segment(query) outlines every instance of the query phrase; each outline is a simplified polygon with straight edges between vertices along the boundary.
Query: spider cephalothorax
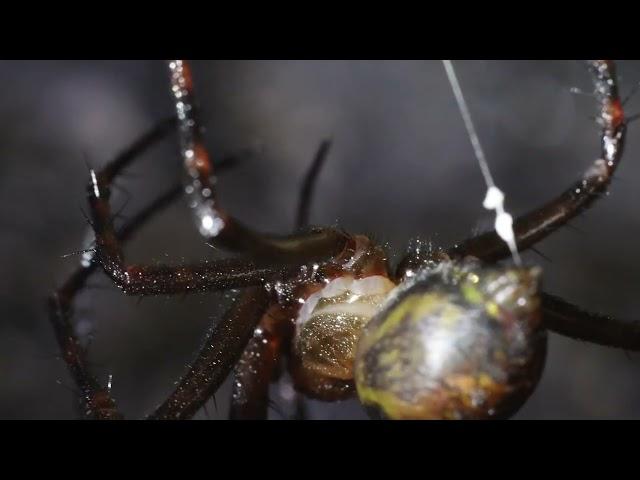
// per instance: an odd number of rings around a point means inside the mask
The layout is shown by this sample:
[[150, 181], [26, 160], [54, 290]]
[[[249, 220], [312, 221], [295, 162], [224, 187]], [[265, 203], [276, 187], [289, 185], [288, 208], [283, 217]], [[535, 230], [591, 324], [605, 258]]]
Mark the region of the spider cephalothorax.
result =
[[[323, 142], [302, 189], [296, 233], [282, 236], [264, 234], [248, 228], [223, 209], [217, 197], [215, 169], [203, 142], [193, 94], [193, 82], [189, 65], [180, 59], [169, 62], [171, 90], [178, 118], [161, 124], [101, 171], [92, 171], [88, 194], [95, 240], [93, 263], [86, 263], [50, 298], [50, 315], [63, 356], [80, 391], [85, 414], [91, 418], [121, 418], [109, 388], [102, 385], [89, 371], [86, 351], [76, 337], [71, 321], [72, 300], [98, 265], [127, 295], [161, 295], [245, 288], [231, 308], [209, 331], [203, 346], [174, 391], [148, 418], [160, 419], [190, 419], [216, 391], [230, 373], [234, 374], [231, 419], [267, 418], [269, 384], [286, 363], [295, 388], [305, 396], [330, 401], [357, 395], [369, 410], [386, 418], [505, 418], [515, 413], [535, 388], [544, 366], [547, 329], [592, 342], [640, 350], [640, 330], [633, 324], [584, 311], [540, 290], [541, 269], [498, 264], [510, 256], [510, 249], [494, 231], [475, 236], [446, 249], [410, 248], [395, 270], [388, 264], [386, 252], [367, 237], [332, 228], [306, 227], [312, 188], [329, 147]], [[586, 63], [594, 84], [598, 121], [601, 128], [601, 152], [582, 177], [561, 195], [513, 221], [513, 240], [519, 251], [528, 249], [579, 214], [605, 192], [622, 156], [626, 127], [613, 62], [594, 59]], [[239, 257], [184, 266], [126, 264], [122, 245], [151, 216], [185, 191], [200, 232], [212, 245], [239, 253]], [[109, 185], [145, 148], [174, 129], [177, 124], [180, 141], [180, 152], [186, 172], [184, 185], [175, 187], [117, 231], [111, 214]]]

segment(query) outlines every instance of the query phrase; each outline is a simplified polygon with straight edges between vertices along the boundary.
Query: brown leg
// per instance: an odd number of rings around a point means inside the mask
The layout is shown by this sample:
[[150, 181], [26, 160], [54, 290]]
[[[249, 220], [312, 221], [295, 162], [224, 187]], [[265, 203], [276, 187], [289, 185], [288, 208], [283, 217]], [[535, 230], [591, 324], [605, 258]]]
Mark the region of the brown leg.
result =
[[326, 162], [331, 146], [331, 140], [324, 140], [321, 143], [315, 155], [312, 163], [307, 172], [300, 192], [296, 217], [295, 228], [300, 229], [308, 226], [309, 222], [310, 210], [317, 179], [321, 170]]
[[[99, 267], [98, 263], [94, 262], [79, 267], [56, 292], [52, 294], [48, 301], [49, 317], [53, 327], [60, 350], [71, 374], [81, 394], [82, 407], [87, 417], [97, 419], [113, 419], [122, 418], [108, 389], [102, 386], [90, 372], [86, 352], [75, 335], [71, 321], [75, 296], [84, 288], [88, 279]], [[156, 142], [170, 133], [175, 126], [175, 119], [168, 119], [156, 126], [125, 150], [106, 166], [102, 174], [110, 182], [137, 158]], [[169, 190], [132, 218], [119, 230], [117, 237], [122, 243], [128, 242], [146, 222], [171, 204], [183, 194], [183, 186], [177, 185]], [[220, 162], [218, 168], [225, 169], [235, 164], [235, 158], [229, 157]]]
[[88, 269], [82, 269], [71, 276], [65, 285], [49, 298], [48, 304], [49, 316], [62, 356], [75, 383], [78, 387], [81, 407], [85, 417], [102, 420], [123, 418], [118, 410], [109, 390], [101, 385], [95, 376], [91, 374], [88, 365], [87, 353], [76, 337], [70, 319], [72, 313], [71, 302], [77, 291], [83, 287], [88, 277]]
[[[622, 156], [626, 130], [626, 125], [622, 106], [618, 92], [618, 83], [614, 65], [611, 61], [593, 60], [586, 62], [594, 83], [599, 110], [597, 118], [602, 129], [600, 158], [591, 165], [580, 180], [555, 199], [545, 205], [514, 220], [514, 229], [519, 250], [526, 250], [549, 235], [588, 208], [606, 191]], [[494, 262], [508, 257], [510, 252], [506, 244], [496, 235], [495, 230], [469, 239], [449, 249], [447, 253], [454, 259], [470, 255], [489, 262]]]
[[91, 211], [91, 219], [96, 238], [96, 257], [107, 274], [122, 291], [129, 295], [147, 295], [170, 294], [209, 291], [260, 285], [268, 281], [282, 280], [296, 276], [299, 272], [299, 266], [291, 264], [280, 266], [269, 266], [250, 261], [234, 259], [206, 262], [198, 265], [187, 266], [145, 265], [125, 265], [122, 244], [114, 228], [109, 200], [110, 194], [109, 187], [111, 183], [110, 168], [102, 172], [91, 171], [92, 181], [88, 189], [88, 194]]
[[[80, 266], [58, 290], [48, 300], [49, 314], [60, 350], [71, 374], [82, 395], [81, 401], [86, 417], [97, 419], [115, 419], [122, 418], [108, 389], [102, 386], [90, 372], [87, 357], [87, 353], [78, 340], [73, 330], [71, 319], [73, 312], [73, 301], [75, 297], [84, 287], [90, 275], [98, 269], [98, 263], [92, 263], [87, 266]], [[182, 195], [182, 187], [175, 187], [159, 198], [148, 207], [130, 220], [120, 232], [120, 238], [124, 242], [131, 238], [135, 233], [149, 218], [163, 209]]]
[[164, 120], [150, 130], [137, 140], [129, 147], [124, 150], [102, 170], [103, 180], [109, 183], [134, 161], [153, 145], [175, 131], [177, 124], [175, 116]]
[[[292, 327], [286, 310], [275, 305], [263, 316], [234, 370], [234, 380], [230, 414], [230, 420], [253, 420], [268, 419], [269, 387], [273, 379], [273, 375], [282, 359], [284, 353], [288, 350], [292, 335]], [[299, 230], [308, 226], [310, 207], [316, 180], [327, 157], [330, 147], [330, 141], [324, 140], [320, 145], [306, 174], [300, 193], [294, 229]], [[302, 419], [304, 414], [301, 395], [296, 392], [297, 417]]]
[[284, 236], [277, 236], [258, 233], [244, 226], [222, 208], [216, 196], [216, 178], [209, 154], [203, 142], [193, 90], [193, 83], [191, 69], [189, 63], [183, 60], [171, 60], [169, 63], [172, 91], [178, 117], [181, 146], [181, 153], [187, 174], [187, 183], [186, 188], [200, 233], [217, 246], [282, 263], [302, 263], [325, 260], [333, 257], [341, 252], [349, 240], [348, 236], [337, 230], [329, 228], [315, 228], [303, 233]]
[[171, 419], [182, 420], [191, 418], [216, 391], [231, 371], [234, 365], [238, 361], [258, 322], [267, 308], [270, 298], [266, 291], [260, 287], [255, 287], [246, 290], [237, 301], [237, 305], [230, 309], [222, 320], [215, 325], [207, 336], [203, 347], [190, 367], [187, 373], [180, 381], [173, 393], [147, 418], [152, 419]]
[[640, 321], [623, 321], [615, 318], [600, 314], [588, 312], [557, 297], [547, 294], [542, 294], [542, 304], [545, 326], [550, 330], [568, 337], [593, 343], [633, 351], [640, 351]]
[[287, 344], [292, 334], [292, 326], [289, 312], [285, 309], [278, 306], [272, 306], [263, 316], [234, 370], [234, 380], [230, 414], [229, 418], [233, 420], [266, 420], [268, 415], [269, 387], [277, 372]]

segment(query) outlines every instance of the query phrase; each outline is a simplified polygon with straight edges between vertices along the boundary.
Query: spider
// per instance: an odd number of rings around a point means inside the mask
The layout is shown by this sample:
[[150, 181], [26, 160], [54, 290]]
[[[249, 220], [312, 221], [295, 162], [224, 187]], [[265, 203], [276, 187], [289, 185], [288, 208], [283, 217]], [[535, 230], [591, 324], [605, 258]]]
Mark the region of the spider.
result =
[[[267, 417], [268, 387], [285, 362], [296, 390], [309, 398], [336, 402], [356, 395], [374, 419], [508, 419], [527, 401], [543, 373], [548, 330], [581, 340], [631, 350], [640, 350], [640, 330], [637, 325], [586, 311], [540, 289], [541, 267], [499, 263], [510, 258], [510, 249], [493, 230], [444, 248], [414, 243], [394, 269], [389, 263], [385, 250], [365, 235], [352, 234], [335, 227], [309, 227], [308, 216], [313, 187], [331, 145], [324, 141], [315, 157], [301, 191], [295, 233], [283, 235], [264, 234], [244, 225], [223, 208], [216, 195], [216, 172], [227, 166], [224, 161], [215, 165], [204, 146], [189, 63], [183, 60], [168, 61], [171, 91], [178, 117], [161, 123], [100, 171], [91, 170], [87, 193], [90, 211], [88, 220], [95, 234], [95, 246], [85, 254], [87, 260], [49, 299], [50, 318], [64, 359], [77, 386], [84, 416], [96, 419], [123, 419], [109, 390], [90, 373], [86, 349], [78, 339], [72, 326], [73, 301], [92, 273], [100, 267], [126, 296], [165, 295], [243, 289], [232, 307], [211, 328], [200, 351], [172, 393], [146, 418], [153, 419], [189, 419], [211, 398], [230, 373], [234, 376], [230, 415], [231, 419], [263, 419]], [[586, 209], [605, 193], [622, 156], [627, 127], [613, 61], [593, 60], [585, 62], [594, 85], [601, 144], [600, 156], [576, 183], [551, 201], [514, 220], [513, 227], [518, 250], [527, 250]], [[240, 255], [232, 258], [179, 266], [127, 264], [122, 246], [154, 215], [185, 192], [200, 233], [211, 245]], [[177, 126], [186, 180], [157, 199], [119, 229], [115, 228], [110, 203], [110, 186], [138, 155]]]

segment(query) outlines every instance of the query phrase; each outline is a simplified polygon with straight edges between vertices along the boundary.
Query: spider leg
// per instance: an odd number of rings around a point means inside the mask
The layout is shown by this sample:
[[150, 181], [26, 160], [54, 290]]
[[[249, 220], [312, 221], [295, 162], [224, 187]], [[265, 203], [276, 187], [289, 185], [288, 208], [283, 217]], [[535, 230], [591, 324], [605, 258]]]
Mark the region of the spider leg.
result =
[[[71, 322], [73, 311], [73, 301], [76, 295], [84, 288], [89, 277], [98, 267], [98, 263], [91, 263], [86, 266], [80, 266], [54, 294], [50, 297], [48, 302], [49, 314], [60, 350], [71, 374], [82, 395], [81, 400], [86, 416], [97, 419], [113, 419], [122, 418], [108, 389], [102, 386], [90, 372], [86, 350], [80, 343], [74, 332]], [[182, 186], [176, 186], [160, 197], [128, 222], [120, 232], [120, 237], [123, 242], [129, 240], [146, 221], [152, 216], [168, 206], [182, 195]]]
[[274, 262], [304, 263], [313, 259], [320, 260], [331, 258], [341, 252], [349, 240], [348, 236], [333, 228], [316, 228], [306, 232], [283, 236], [275, 236], [256, 232], [245, 226], [225, 211], [220, 205], [216, 197], [214, 169], [208, 152], [204, 144], [194, 96], [192, 75], [189, 63], [183, 60], [170, 60], [169, 65], [172, 90], [178, 117], [181, 154], [187, 174], [186, 190], [201, 234], [214, 244], [232, 251], [247, 253], [257, 257], [267, 258]]
[[229, 418], [233, 420], [266, 420], [268, 415], [269, 395], [269, 387], [275, 376], [279, 364], [282, 359], [286, 346], [292, 335], [292, 325], [286, 309], [278, 306], [274, 306], [265, 313], [260, 321], [234, 369], [234, 379], [230, 413]]
[[[97, 379], [90, 373], [87, 355], [74, 332], [71, 322], [71, 317], [73, 312], [72, 303], [76, 295], [86, 284], [88, 278], [97, 269], [97, 264], [93, 263], [78, 268], [57, 291], [52, 294], [48, 300], [49, 317], [59, 346], [72, 377], [82, 395], [81, 402], [86, 416], [98, 419], [117, 419], [122, 418], [108, 389], [100, 385]], [[131, 162], [155, 143], [166, 136], [175, 128], [176, 120], [172, 118], [163, 121], [154, 127], [116, 157], [104, 170], [105, 177], [111, 179], [123, 171]], [[129, 222], [120, 233], [123, 240], [127, 239], [152, 215], [163, 208], [177, 198], [181, 192], [181, 188], [174, 188], [158, 199]]]
[[[73, 302], [76, 296], [86, 285], [89, 278], [99, 267], [99, 263], [91, 262], [76, 269], [61, 287], [54, 292], [48, 300], [49, 317], [61, 352], [71, 374], [82, 396], [82, 405], [87, 416], [96, 419], [111, 419], [122, 418], [108, 389], [102, 386], [90, 372], [86, 349], [80, 344], [70, 320], [73, 314]], [[151, 129], [109, 163], [103, 172], [106, 178], [113, 179], [157, 141], [169, 134], [175, 126], [175, 119], [167, 119]], [[183, 189], [180, 184], [168, 190], [127, 222], [117, 233], [121, 242], [128, 242], [142, 226], [152, 217], [181, 197]], [[221, 160], [217, 167], [221, 170], [227, 169], [236, 163], [236, 159], [231, 156]]]
[[306, 174], [300, 193], [299, 198], [295, 225], [297, 230], [308, 226], [311, 204], [316, 183], [319, 175], [327, 159], [331, 146], [331, 140], [323, 140], [320, 145]]
[[[234, 370], [234, 381], [229, 418], [235, 420], [253, 420], [266, 419], [268, 414], [269, 394], [269, 387], [277, 367], [289, 345], [292, 336], [291, 325], [285, 309], [274, 307], [263, 316]], [[299, 198], [295, 224], [295, 229], [299, 230], [308, 226], [310, 206], [316, 181], [329, 152], [331, 144], [330, 140], [323, 140], [320, 145], [305, 176]], [[296, 392], [297, 411], [303, 412], [301, 395]]]
[[[601, 127], [601, 156], [588, 168], [583, 177], [558, 197], [544, 205], [516, 219], [513, 226], [519, 251], [526, 250], [549, 235], [588, 208], [606, 192], [613, 174], [621, 160], [626, 133], [626, 123], [622, 106], [618, 92], [618, 82], [613, 61], [592, 60], [586, 63], [593, 79], [599, 110], [597, 120]], [[494, 230], [468, 239], [448, 250], [449, 257], [459, 258], [470, 255], [486, 261], [494, 262], [510, 256], [509, 248], [498, 236]]]
[[159, 123], [142, 136], [127, 148], [125, 149], [102, 170], [102, 175], [105, 181], [112, 182], [115, 177], [122, 173], [122, 171], [143, 154], [147, 150], [159, 141], [166, 137], [176, 129], [177, 121], [175, 117], [171, 117], [164, 120]]
[[601, 314], [586, 311], [553, 295], [542, 293], [542, 307], [545, 326], [552, 331], [568, 337], [593, 343], [633, 351], [640, 351], [640, 322], [625, 321]]
[[[86, 351], [81, 345], [73, 330], [70, 320], [73, 312], [72, 303], [76, 295], [86, 284], [89, 277], [98, 267], [98, 263], [92, 263], [87, 266], [80, 266], [59, 289], [49, 298], [49, 307], [50, 317], [58, 343], [71, 374], [82, 394], [82, 400], [87, 416], [97, 419], [115, 419], [122, 418], [108, 389], [102, 386], [90, 372]], [[209, 358], [214, 357], [209, 365], [218, 366], [218, 377], [206, 377], [210, 381], [221, 376], [223, 381], [228, 372], [220, 374], [228, 364], [230, 369], [248, 340], [242, 333], [246, 330], [251, 331], [258, 319], [252, 308], [263, 308], [257, 313], [262, 313], [267, 306], [264, 302], [268, 295], [263, 288], [252, 288], [243, 298], [233, 310], [220, 324], [213, 328], [207, 340], [202, 361], [194, 363], [195, 372], [201, 372], [198, 368]], [[133, 218], [121, 230], [119, 236], [122, 242], [128, 241], [147, 220], [179, 198], [183, 191], [182, 186], [176, 186], [163, 195]], [[195, 382], [203, 380], [203, 376], [196, 373], [187, 377], [186, 384], [191, 387]], [[176, 413], [168, 406], [169, 418], [174, 418]], [[174, 400], [181, 395], [173, 395]], [[185, 387], [180, 391], [184, 395]], [[203, 401], [210, 397], [210, 392]], [[195, 407], [194, 413], [200, 407]]]
[[171, 419], [182, 420], [191, 418], [216, 391], [226, 378], [241, 355], [270, 301], [270, 296], [263, 288], [255, 287], [246, 290], [237, 301], [237, 304], [226, 313], [222, 320], [214, 325], [205, 339], [204, 345], [189, 368], [187, 373], [179, 382], [172, 394], [147, 418], [152, 419]]
[[124, 418], [117, 409], [116, 404], [108, 389], [102, 386], [94, 375], [90, 373], [88, 360], [86, 351], [79, 341], [73, 330], [70, 320], [72, 309], [70, 304], [73, 297], [83, 286], [88, 275], [88, 269], [76, 271], [69, 279], [61, 289], [51, 296], [48, 303], [49, 317], [52, 323], [57, 341], [64, 360], [75, 383], [78, 386], [81, 406], [86, 417], [103, 420]]
[[251, 261], [232, 259], [213, 261], [191, 266], [143, 265], [125, 263], [121, 242], [114, 227], [109, 198], [110, 175], [91, 170], [91, 183], [88, 188], [88, 194], [91, 213], [91, 224], [94, 230], [96, 239], [96, 257], [107, 274], [124, 293], [130, 295], [152, 295], [197, 292], [237, 288], [259, 285], [272, 280], [281, 280], [295, 276], [299, 271], [299, 266], [292, 264], [273, 267]]

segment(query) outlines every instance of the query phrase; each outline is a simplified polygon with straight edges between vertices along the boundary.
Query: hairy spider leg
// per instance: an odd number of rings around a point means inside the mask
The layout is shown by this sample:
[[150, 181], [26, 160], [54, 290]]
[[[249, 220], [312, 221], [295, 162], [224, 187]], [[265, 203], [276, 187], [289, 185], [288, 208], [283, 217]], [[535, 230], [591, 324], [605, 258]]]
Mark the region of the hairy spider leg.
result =
[[558, 297], [543, 292], [542, 297], [542, 305], [544, 324], [547, 329], [567, 337], [592, 343], [632, 351], [640, 351], [640, 322], [622, 320], [603, 314], [589, 312]]
[[301, 230], [309, 225], [310, 210], [317, 179], [328, 157], [332, 144], [331, 140], [327, 139], [322, 141], [305, 176], [300, 192], [299, 197], [295, 225], [295, 230]]
[[[71, 321], [73, 313], [73, 301], [78, 293], [84, 288], [89, 277], [98, 267], [98, 263], [91, 263], [86, 266], [81, 266], [76, 269], [62, 286], [48, 300], [49, 317], [61, 352], [73, 379], [82, 395], [81, 402], [86, 416], [97, 419], [118, 419], [122, 417], [109, 390], [100, 384], [94, 375], [90, 373], [86, 350], [80, 343], [74, 331]], [[176, 186], [165, 193], [129, 221], [119, 233], [120, 240], [124, 242], [129, 240], [148, 219], [168, 206], [181, 196], [182, 192], [181, 186]]]
[[[90, 371], [86, 350], [79, 342], [71, 323], [73, 312], [73, 302], [77, 294], [85, 287], [89, 277], [98, 269], [99, 263], [93, 262], [78, 267], [58, 289], [48, 299], [49, 317], [64, 360], [82, 396], [81, 400], [86, 417], [98, 419], [115, 419], [122, 418], [121, 413], [117, 411], [115, 402], [108, 389], [101, 385]], [[137, 158], [156, 142], [163, 138], [172, 131], [175, 124], [175, 119], [168, 119], [154, 127], [126, 149], [107, 165], [103, 171], [105, 176], [112, 180]], [[124, 243], [130, 240], [145, 223], [181, 197], [184, 188], [180, 185], [175, 185], [129, 220], [125, 224], [117, 233], [119, 240]], [[234, 165], [237, 160], [233, 155], [222, 159], [216, 167], [222, 171]]]
[[222, 320], [214, 325], [205, 339], [205, 344], [173, 392], [147, 419], [169, 419], [182, 420], [191, 418], [211, 397], [228, 376], [250, 340], [256, 325], [269, 305], [270, 297], [266, 290], [260, 287], [248, 288], [236, 301], [238, 303], [226, 313]]
[[192, 73], [189, 63], [184, 60], [172, 60], [168, 62], [173, 96], [178, 117], [181, 154], [186, 172], [186, 190], [200, 233], [216, 246], [277, 262], [294, 263], [298, 264], [329, 259], [339, 254], [345, 247], [351, 237], [342, 232], [332, 228], [316, 228], [290, 235], [278, 236], [255, 232], [238, 221], [221, 207], [216, 195], [216, 181], [215, 172], [208, 152], [204, 144], [196, 103], [194, 97]]
[[234, 420], [264, 420], [268, 418], [269, 395], [269, 386], [279, 372], [278, 367], [293, 334], [293, 325], [290, 320], [291, 316], [285, 308], [275, 305], [265, 312], [253, 335], [234, 369], [233, 389], [229, 419]]
[[[549, 293], [541, 293], [545, 327], [556, 333], [572, 338], [606, 346], [640, 352], [640, 322], [621, 320], [608, 315], [588, 311]], [[595, 96], [600, 104], [600, 123], [604, 126], [601, 141], [603, 152], [603, 158], [607, 158], [610, 163], [606, 178], [600, 179], [600, 186], [592, 180], [586, 180], [588, 189], [583, 191], [584, 186], [582, 181], [571, 190], [566, 191], [560, 198], [567, 197], [572, 198], [571, 192], [582, 191], [579, 200], [584, 203], [578, 207], [584, 209], [597, 199], [606, 188], [614, 171], [621, 159], [626, 126], [624, 117], [618, 106], [617, 79], [613, 64], [609, 62], [595, 61], [588, 64], [589, 68], [593, 75], [597, 92]], [[308, 172], [303, 191], [312, 192], [324, 159], [314, 162]], [[546, 216], [543, 211], [538, 215], [531, 213], [517, 220], [517, 225], [525, 225], [540, 217], [539, 222]], [[311, 194], [307, 194], [304, 201], [299, 204], [298, 212], [310, 210]], [[489, 239], [493, 234], [485, 234], [464, 242], [473, 243], [479, 238]], [[553, 223], [547, 227], [556, 230], [560, 225]], [[493, 260], [508, 256], [508, 251], [504, 249], [502, 256]], [[501, 244], [495, 236], [496, 243], [494, 248]], [[620, 103], [624, 105], [629, 97]], [[404, 258], [405, 268], [408, 260]], [[580, 213], [573, 211], [574, 216]], [[550, 229], [546, 234], [553, 233]], [[520, 227], [520, 231], [527, 230]], [[541, 226], [535, 228], [540, 231]]]
[[[98, 419], [115, 419], [122, 418], [108, 389], [102, 386], [90, 372], [87, 353], [76, 337], [71, 321], [73, 313], [73, 299], [84, 288], [89, 277], [98, 267], [98, 263], [91, 263], [77, 268], [59, 288], [48, 299], [49, 316], [63, 358], [80, 393], [83, 410], [86, 416]], [[103, 170], [105, 178], [112, 180], [137, 158], [157, 142], [165, 137], [175, 129], [176, 122], [173, 117], [159, 123], [115, 157]], [[166, 192], [128, 222], [118, 234], [123, 241], [127, 241], [148, 218], [163, 209], [180, 196], [182, 189], [178, 186]]]
[[176, 130], [177, 122], [176, 117], [170, 117], [160, 122], [152, 128], [123, 151], [103, 168], [101, 174], [104, 181], [111, 183], [115, 177], [121, 174], [123, 170], [129, 166], [146, 151], [158, 142], [167, 137]]
[[74, 297], [85, 285], [87, 279], [95, 269], [91, 266], [78, 268], [68, 279], [48, 300], [48, 308], [49, 316], [60, 351], [73, 380], [77, 386], [82, 410], [86, 417], [103, 420], [123, 418], [118, 410], [115, 402], [110, 393], [109, 389], [105, 388], [90, 371], [86, 349], [82, 346], [75, 333], [71, 321], [73, 311], [72, 302]]
[[[592, 60], [587, 62], [587, 67], [592, 76], [598, 108], [597, 120], [601, 127], [601, 155], [584, 174], [583, 178], [558, 197], [545, 205], [517, 219], [513, 225], [519, 250], [530, 248], [589, 207], [607, 191], [612, 177], [622, 158], [626, 135], [627, 121], [624, 115], [623, 106], [627, 101], [620, 101], [617, 77], [614, 62], [605, 60]], [[589, 312], [553, 295], [542, 293], [542, 306], [545, 326], [550, 330], [568, 337], [603, 345], [636, 351], [640, 350], [640, 323], [620, 320], [606, 315]], [[449, 255], [457, 258], [470, 255], [492, 262], [505, 258], [509, 253], [495, 232], [488, 232], [465, 241], [449, 250]]]
[[292, 264], [273, 266], [242, 259], [229, 259], [203, 262], [199, 264], [182, 266], [126, 264], [121, 243], [114, 226], [110, 203], [109, 179], [103, 177], [102, 172], [91, 171], [92, 181], [88, 189], [88, 194], [92, 224], [96, 238], [96, 257], [109, 277], [126, 295], [149, 295], [172, 294], [220, 290], [260, 285], [267, 281], [276, 281], [294, 277], [299, 271], [299, 267]]
[[[601, 127], [601, 156], [588, 168], [583, 177], [558, 197], [546, 204], [516, 219], [513, 225], [518, 251], [526, 250], [545, 238], [589, 207], [607, 190], [613, 174], [618, 166], [622, 157], [626, 133], [626, 124], [622, 104], [619, 97], [616, 70], [612, 61], [604, 60], [591, 60], [586, 63], [595, 87], [595, 97], [598, 103], [598, 113], [597, 120]], [[488, 262], [494, 262], [508, 257], [510, 252], [507, 246], [498, 236], [494, 230], [468, 239], [450, 248], [447, 252], [451, 258], [461, 258], [467, 256], [474, 256]]]
[[[174, 267], [163, 265], [125, 265], [123, 252], [114, 230], [109, 200], [110, 194], [111, 172], [107, 169], [107, 174], [92, 172], [88, 194], [94, 228], [96, 235], [97, 257], [105, 271], [119, 288], [128, 295], [151, 295], [183, 293], [255, 286], [266, 281], [293, 277], [301, 263], [324, 260], [335, 257], [351, 247], [353, 242], [350, 236], [334, 229], [313, 230], [302, 234], [279, 238], [275, 243], [268, 243], [273, 247], [268, 255], [262, 244], [250, 242], [245, 245], [247, 251], [265, 260], [281, 262], [280, 266], [269, 266], [249, 260], [232, 259], [187, 266]], [[205, 181], [213, 188], [213, 168], [202, 142], [199, 126], [195, 120], [191, 76], [188, 65], [180, 61], [170, 62], [172, 69], [172, 82], [178, 113], [183, 156], [194, 181], [202, 185]], [[214, 214], [221, 218], [231, 218], [214, 208], [212, 188], [203, 187], [199, 195], [202, 208], [196, 206], [197, 215], [203, 214], [203, 223], [213, 222]], [[219, 231], [240, 232], [243, 228], [235, 229], [232, 219]], [[243, 242], [244, 235], [231, 234], [226, 240]], [[193, 185], [187, 185], [187, 191], [193, 196], [195, 190]]]
[[[107, 174], [91, 172], [92, 181], [88, 189], [88, 195], [91, 208], [92, 223], [96, 236], [96, 257], [109, 277], [128, 295], [146, 295], [169, 294], [237, 288], [260, 285], [266, 281], [291, 279], [299, 273], [299, 262], [303, 259], [310, 261], [317, 261], [335, 257], [341, 253], [350, 252], [352, 247], [351, 237], [334, 229], [315, 230], [289, 238], [278, 244], [282, 248], [279, 254], [272, 252], [268, 256], [256, 242], [247, 246], [256, 256], [285, 261], [284, 265], [274, 267], [252, 261], [231, 259], [189, 266], [141, 265], [125, 265], [121, 244], [115, 231], [109, 203], [109, 188], [112, 176], [108, 169]], [[209, 375], [206, 380], [196, 372], [207, 364], [209, 356], [206, 345], [170, 398], [150, 418], [182, 418], [196, 413], [182, 401], [187, 390], [193, 386], [200, 392], [200, 382], [209, 381], [215, 383], [223, 380], [228, 371], [218, 381], [217, 377]], [[199, 129], [194, 121], [186, 121], [192, 130], [189, 134], [178, 107], [181, 138], [197, 132], [195, 137], [200, 138]], [[248, 341], [248, 337], [241, 341], [245, 344], [229, 349], [229, 356], [235, 361]], [[240, 329], [244, 324], [238, 320], [237, 310], [232, 308], [224, 319], [237, 322]], [[213, 334], [225, 328], [231, 331], [228, 323], [222, 322], [221, 326], [213, 329]], [[208, 168], [212, 172], [212, 167], [205, 150], [200, 147], [199, 152], [205, 154]], [[255, 327], [259, 317], [251, 324], [251, 328]], [[236, 334], [235, 339], [244, 338]], [[191, 89], [187, 89], [191, 99]]]
[[[263, 420], [268, 418], [269, 388], [280, 363], [290, 350], [293, 333], [290, 318], [286, 308], [273, 306], [264, 316], [256, 328], [252, 337], [235, 367], [229, 418], [235, 420]], [[317, 177], [326, 161], [331, 147], [331, 140], [322, 140], [307, 171], [300, 191], [294, 229], [300, 230], [308, 226], [310, 210]], [[297, 419], [304, 419], [304, 408], [302, 394], [295, 392]]]
[[[601, 156], [585, 173], [581, 179], [556, 199], [516, 220], [514, 226], [518, 247], [521, 251], [531, 247], [588, 208], [607, 191], [612, 177], [622, 158], [626, 136], [627, 121], [624, 115], [623, 106], [626, 102], [620, 100], [617, 77], [614, 62], [605, 60], [592, 60], [587, 62], [588, 69], [592, 76], [598, 108], [597, 120], [601, 127]], [[640, 351], [640, 323], [617, 319], [607, 315], [590, 312], [548, 293], [542, 293], [542, 306], [545, 326], [550, 330], [568, 337], [603, 345], [636, 351]], [[497, 261], [507, 256], [509, 252], [501, 243], [495, 232], [489, 232], [465, 241], [449, 250], [449, 254], [456, 257], [472, 255], [487, 261]]]

